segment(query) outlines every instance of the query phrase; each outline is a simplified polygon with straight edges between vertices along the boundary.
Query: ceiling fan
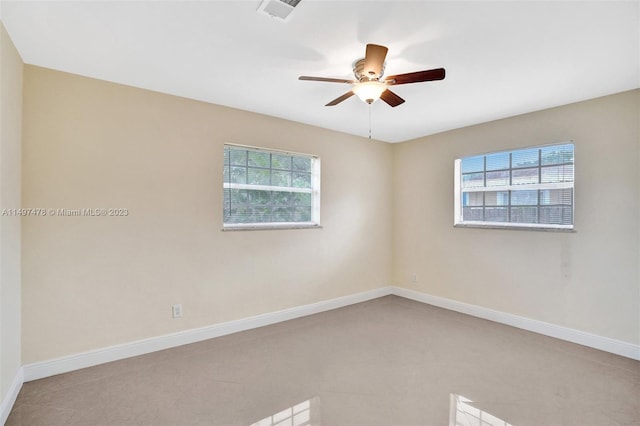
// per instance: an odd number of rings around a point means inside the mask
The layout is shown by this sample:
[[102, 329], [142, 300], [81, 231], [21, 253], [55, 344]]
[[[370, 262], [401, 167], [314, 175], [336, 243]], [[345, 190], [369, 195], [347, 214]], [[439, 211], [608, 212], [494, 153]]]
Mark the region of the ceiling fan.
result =
[[439, 80], [445, 79], [445, 68], [440, 68], [395, 75], [382, 78], [386, 64], [385, 59], [388, 51], [388, 47], [367, 43], [365, 57], [354, 62], [353, 69], [355, 80], [322, 77], [300, 76], [298, 80], [329, 82], [353, 84], [352, 90], [326, 104], [326, 106], [334, 106], [355, 95], [368, 104], [373, 104], [377, 99], [381, 99], [393, 108], [405, 102], [405, 100], [387, 88], [393, 85]]

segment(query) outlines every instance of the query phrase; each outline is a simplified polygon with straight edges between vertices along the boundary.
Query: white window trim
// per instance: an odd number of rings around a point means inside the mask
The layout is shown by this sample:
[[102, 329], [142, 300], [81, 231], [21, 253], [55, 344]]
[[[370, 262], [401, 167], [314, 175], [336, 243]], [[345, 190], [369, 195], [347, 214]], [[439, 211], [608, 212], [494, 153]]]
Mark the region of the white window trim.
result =
[[275, 149], [227, 143], [223, 147], [229, 147], [253, 150], [292, 156], [300, 156], [313, 158], [311, 175], [312, 179], [312, 188], [305, 188], [285, 187], [266, 185], [255, 185], [231, 183], [223, 182], [223, 189], [252, 189], [281, 191], [285, 189], [290, 192], [311, 193], [312, 197], [311, 221], [307, 222], [279, 222], [257, 223], [225, 223], [223, 218], [222, 231], [276, 230], [297, 229], [321, 229], [320, 215], [321, 209], [320, 210], [321, 161], [318, 156], [311, 154], [279, 150]]
[[[454, 163], [454, 227], [461, 228], [479, 228], [494, 229], [527, 230], [562, 232], [576, 232], [575, 227], [575, 144], [573, 140], [569, 140], [550, 144], [510, 149], [480, 154], [467, 155], [456, 159]], [[488, 155], [499, 152], [517, 151], [521, 149], [538, 148], [543, 148], [549, 146], [567, 144], [570, 143], [574, 145], [574, 182], [527, 184], [504, 186], [498, 186], [469, 188], [463, 189], [461, 178], [461, 164], [463, 158], [479, 155]], [[539, 224], [508, 222], [466, 221], [462, 220], [462, 193], [481, 192], [508, 191], [514, 189], [515, 186], [519, 190], [533, 190], [556, 189], [573, 188], [574, 198], [572, 204], [573, 224], [569, 225], [551, 224]]]
[[275, 222], [273, 223], [253, 223], [231, 224], [225, 224], [222, 230], [225, 231], [234, 231], [257, 230], [267, 230], [300, 229], [319, 229], [323, 228], [320, 224], [316, 224], [312, 222]]

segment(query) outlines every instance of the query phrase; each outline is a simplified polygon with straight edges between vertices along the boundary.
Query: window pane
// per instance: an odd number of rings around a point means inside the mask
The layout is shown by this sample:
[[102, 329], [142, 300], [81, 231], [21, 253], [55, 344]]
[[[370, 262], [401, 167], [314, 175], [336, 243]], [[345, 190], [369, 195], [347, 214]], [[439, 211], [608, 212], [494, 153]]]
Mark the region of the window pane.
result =
[[245, 166], [247, 157], [246, 156], [247, 151], [246, 150], [234, 149], [230, 149], [229, 152], [231, 165], [241, 165]]
[[526, 169], [518, 169], [512, 171], [512, 185], [539, 183], [538, 172], [539, 168], [530, 168]]
[[229, 222], [234, 223], [246, 223], [250, 222], [250, 214], [247, 205], [232, 206], [230, 209], [230, 215]]
[[293, 163], [293, 170], [298, 171], [311, 172], [311, 160], [310, 158], [298, 157], [293, 157], [292, 161]]
[[311, 173], [296, 172], [292, 172], [292, 186], [296, 188], [312, 188], [311, 181]]
[[253, 166], [265, 168], [269, 168], [270, 162], [270, 155], [269, 153], [254, 151], [248, 151], [248, 165]]
[[540, 190], [540, 204], [545, 205], [557, 205], [561, 204], [566, 205], [572, 205], [572, 195], [573, 191], [571, 188], [565, 189]]
[[481, 207], [464, 207], [463, 210], [463, 220], [470, 221], [482, 221], [483, 219], [483, 208]]
[[573, 214], [573, 207], [566, 207], [566, 205], [563, 209], [562, 216], [562, 223], [560, 224], [567, 225], [573, 225], [574, 221]]
[[495, 186], [504, 186], [509, 185], [509, 178], [510, 173], [507, 169], [507, 171], [502, 171], [486, 172], [486, 187]]
[[230, 179], [231, 183], [243, 183], [241, 184], [247, 183], [246, 180], [246, 168], [242, 167], [231, 167], [230, 173]]
[[573, 223], [572, 216], [572, 210], [573, 210], [571, 206], [545, 206], [540, 208], [540, 223], [550, 224], [569, 225]]
[[271, 175], [272, 176], [272, 180], [271, 184], [274, 186], [283, 186], [290, 187], [291, 185], [291, 172], [287, 171], [273, 171]]
[[248, 191], [246, 190], [238, 189], [234, 189], [230, 191], [231, 197], [231, 201], [229, 201], [233, 204], [237, 204], [244, 203], [248, 202]]
[[271, 200], [270, 194], [268, 191], [254, 190], [248, 190], [247, 193], [248, 199], [247, 201], [252, 204], [269, 204]]
[[312, 202], [312, 195], [309, 193], [294, 193], [293, 196], [293, 201], [295, 205], [300, 206], [311, 206]]
[[290, 205], [292, 204], [294, 199], [293, 194], [294, 193], [288, 192], [277, 192], [275, 191], [271, 193], [273, 205], [280, 206], [286, 205]]
[[481, 192], [466, 192], [468, 193], [463, 193], [462, 200], [463, 207], [464, 206], [482, 206], [483, 204], [483, 193]]
[[485, 205], [490, 206], [509, 206], [509, 191], [500, 191], [498, 192], [492, 191], [485, 193]]
[[568, 163], [573, 163], [573, 144], [565, 144], [563, 145], [558, 145], [546, 147], [541, 148], [542, 165], [546, 165]]
[[538, 164], [538, 159], [539, 151], [536, 147], [535, 149], [527, 149], [523, 150], [513, 151], [512, 156], [512, 167], [515, 168], [537, 166]]
[[507, 169], [509, 168], [509, 163], [510, 157], [509, 152], [504, 152], [502, 153], [490, 154], [486, 156], [486, 170], [490, 170]]
[[462, 176], [462, 184], [463, 188], [467, 188], [482, 187], [484, 186], [484, 173], [473, 173], [471, 174], [466, 174]]
[[550, 166], [541, 168], [541, 183], [547, 183], [572, 182], [574, 178], [574, 167], [572, 164], [570, 165]]
[[224, 189], [223, 194], [224, 192], [223, 199], [223, 213], [224, 221], [228, 220], [230, 216], [230, 189]]
[[461, 164], [461, 172], [464, 173], [478, 172], [484, 170], [484, 156], [477, 156], [475, 157], [470, 157], [462, 159]]
[[270, 173], [269, 169], [248, 168], [248, 176], [247, 183], [254, 185], [270, 185]]
[[538, 190], [529, 190], [525, 191], [511, 191], [511, 205], [538, 205]]
[[247, 222], [253, 223], [257, 223], [270, 222], [271, 220], [271, 207], [266, 205], [252, 205], [250, 209], [250, 215], [248, 218]]
[[294, 212], [293, 220], [296, 221], [311, 221], [311, 208], [310, 206], [308, 207], [295, 207]]
[[519, 223], [538, 223], [537, 215], [538, 209], [537, 207], [511, 207], [511, 217], [509, 221]]
[[271, 220], [274, 222], [289, 222], [293, 221], [293, 211], [286, 207], [274, 207]]
[[508, 222], [508, 207], [486, 207], [485, 210], [485, 221], [492, 222]]
[[276, 169], [289, 170], [291, 169], [291, 156], [282, 155], [276, 154], [272, 154], [271, 157], [271, 167]]
[[230, 182], [230, 173], [229, 168], [226, 164], [224, 167], [223, 174], [223, 182], [227, 183]]

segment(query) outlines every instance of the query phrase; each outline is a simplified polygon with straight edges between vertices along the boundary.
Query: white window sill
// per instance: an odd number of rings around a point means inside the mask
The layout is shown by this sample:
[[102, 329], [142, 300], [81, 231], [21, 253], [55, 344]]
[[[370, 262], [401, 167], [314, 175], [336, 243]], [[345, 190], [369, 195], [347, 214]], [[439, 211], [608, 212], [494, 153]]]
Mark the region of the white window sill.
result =
[[294, 223], [283, 223], [281, 224], [241, 224], [227, 225], [223, 226], [222, 231], [245, 231], [268, 230], [280, 230], [303, 229], [320, 229], [323, 227], [318, 224]]
[[574, 233], [576, 232], [575, 228], [566, 226], [562, 227], [556, 227], [540, 225], [512, 224], [507, 225], [498, 223], [458, 223], [453, 225], [456, 228], [476, 228], [493, 229], [516, 230], [536, 231], [555, 232], [563, 232]]

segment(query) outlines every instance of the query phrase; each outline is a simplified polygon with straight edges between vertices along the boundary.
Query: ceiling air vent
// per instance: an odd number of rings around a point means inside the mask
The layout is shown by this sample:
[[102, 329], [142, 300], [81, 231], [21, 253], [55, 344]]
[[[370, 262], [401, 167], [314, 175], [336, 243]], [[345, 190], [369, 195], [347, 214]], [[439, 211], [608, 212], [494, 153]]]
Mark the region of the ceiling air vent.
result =
[[299, 4], [301, 0], [263, 0], [258, 9], [258, 12], [264, 14], [282, 21], [287, 21], [291, 13], [295, 7]]

